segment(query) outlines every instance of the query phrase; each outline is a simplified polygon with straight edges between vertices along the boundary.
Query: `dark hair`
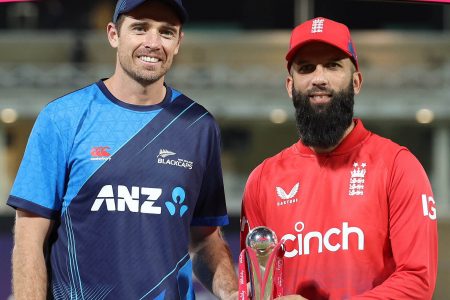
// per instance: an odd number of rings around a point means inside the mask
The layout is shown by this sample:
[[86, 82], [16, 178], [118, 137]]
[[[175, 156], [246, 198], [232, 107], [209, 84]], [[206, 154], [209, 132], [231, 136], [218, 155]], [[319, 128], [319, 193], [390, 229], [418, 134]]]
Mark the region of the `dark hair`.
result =
[[118, 18], [116, 22], [115, 21], [115, 25], [117, 32], [118, 37], [120, 34], [120, 30], [124, 21], [124, 16], [122, 13]]

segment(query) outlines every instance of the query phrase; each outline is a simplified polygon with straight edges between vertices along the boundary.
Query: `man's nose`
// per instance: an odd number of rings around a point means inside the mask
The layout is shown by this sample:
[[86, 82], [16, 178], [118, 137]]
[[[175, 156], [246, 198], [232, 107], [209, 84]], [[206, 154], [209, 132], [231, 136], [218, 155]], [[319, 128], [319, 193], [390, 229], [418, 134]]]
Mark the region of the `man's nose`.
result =
[[320, 65], [317, 65], [313, 73], [312, 84], [316, 86], [318, 85], [322, 86], [327, 84], [328, 83], [325, 72], [326, 71], [324, 67], [323, 66], [319, 64]]
[[161, 38], [160, 33], [152, 30], [149, 30], [146, 34], [145, 36], [144, 45], [146, 48], [155, 49], [159, 49], [161, 46]]

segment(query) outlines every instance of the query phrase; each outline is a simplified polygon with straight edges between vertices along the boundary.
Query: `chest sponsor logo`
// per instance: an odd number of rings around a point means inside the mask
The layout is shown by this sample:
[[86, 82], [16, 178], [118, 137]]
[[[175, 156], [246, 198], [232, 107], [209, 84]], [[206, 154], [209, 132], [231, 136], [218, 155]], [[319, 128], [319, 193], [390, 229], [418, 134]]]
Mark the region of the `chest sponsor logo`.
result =
[[111, 148], [107, 146], [95, 146], [97, 147], [92, 147], [90, 152], [91, 156], [91, 160], [100, 160], [104, 161], [111, 160], [111, 154], [107, 151]]
[[364, 161], [363, 163], [354, 162], [353, 166], [353, 170], [351, 170], [350, 175], [351, 173], [349, 184], [349, 196], [363, 196], [364, 194], [365, 174], [366, 176], [367, 168], [366, 170], [367, 165]]
[[[162, 207], [157, 205], [157, 203], [163, 191], [161, 188], [153, 188], [132, 186], [131, 190], [125, 185], [118, 185], [115, 189], [113, 185], [106, 185], [101, 188], [91, 208], [91, 211], [96, 212], [105, 209], [110, 212], [114, 211], [123, 212], [127, 211], [137, 213], [160, 215], [162, 212]], [[165, 205], [170, 215], [174, 216], [178, 212], [177, 216], [182, 217], [188, 210], [188, 206], [184, 203], [186, 196], [185, 190], [181, 187], [177, 187], [172, 190], [172, 202], [167, 201]], [[143, 197], [144, 201], [141, 200]]]
[[[335, 252], [344, 250], [364, 250], [365, 246], [365, 236], [363, 230], [357, 227], [351, 227], [348, 222], [343, 222], [340, 227], [331, 228], [325, 232], [313, 231], [306, 231], [306, 225], [302, 222], [297, 222], [294, 226], [295, 234], [288, 233], [283, 236], [281, 240], [285, 242], [288, 241], [292, 241], [293, 247], [286, 246], [285, 257], [290, 258], [297, 256], [309, 255], [315, 253], [319, 254], [325, 251]], [[350, 249], [350, 245], [352, 245], [355, 249]]]
[[166, 207], [170, 214], [172, 216], [176, 215], [178, 210], [178, 214], [180, 218], [181, 217], [186, 213], [188, 209], [187, 205], [183, 204], [185, 200], [186, 195], [184, 189], [180, 187], [176, 187], [172, 192], [172, 201], [169, 201], [165, 202]]
[[437, 215], [436, 214], [436, 205], [435, 200], [430, 196], [425, 195], [427, 194], [422, 194], [421, 196], [422, 200], [423, 216], [428, 217], [432, 220], [436, 220]]
[[288, 193], [282, 188], [278, 186], [275, 188], [277, 194], [279, 198], [277, 202], [277, 206], [290, 205], [298, 202], [298, 198], [296, 196], [299, 190], [300, 184], [298, 181], [292, 188]]
[[191, 161], [176, 157], [174, 156], [178, 155], [174, 152], [164, 149], [160, 149], [159, 153], [157, 156], [157, 162], [158, 164], [167, 165], [183, 168], [190, 170], [193, 168], [193, 162]]

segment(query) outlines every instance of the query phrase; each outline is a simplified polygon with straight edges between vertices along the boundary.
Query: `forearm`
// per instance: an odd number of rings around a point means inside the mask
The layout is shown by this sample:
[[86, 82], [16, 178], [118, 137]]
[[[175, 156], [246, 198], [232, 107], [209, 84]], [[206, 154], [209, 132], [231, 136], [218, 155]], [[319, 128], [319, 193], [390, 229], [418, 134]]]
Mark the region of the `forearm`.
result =
[[431, 287], [427, 281], [426, 270], [424, 270], [422, 275], [417, 274], [413, 271], [401, 272], [397, 272], [380, 285], [360, 295], [350, 298], [353, 300], [360, 300], [389, 299], [399, 299], [410, 300], [414, 299], [419, 300], [431, 300], [433, 294], [434, 286]]
[[14, 245], [12, 257], [13, 275], [13, 289], [15, 300], [38, 300], [47, 298], [47, 289], [48, 285], [47, 274], [44, 252], [48, 235], [50, 231], [52, 224], [50, 220], [43, 218], [27, 212], [18, 210], [17, 212], [14, 237]]
[[193, 253], [193, 269], [196, 276], [204, 286], [220, 299], [226, 299], [238, 291], [237, 277], [235, 272], [231, 254], [228, 246], [224, 240], [219, 236], [218, 238], [210, 239], [201, 244]]
[[12, 260], [13, 266], [13, 288], [14, 296], [16, 300], [46, 299], [47, 295], [47, 273], [44, 256], [43, 254], [34, 256], [29, 254], [33, 251], [20, 246], [15, 246], [13, 250], [13, 256]]

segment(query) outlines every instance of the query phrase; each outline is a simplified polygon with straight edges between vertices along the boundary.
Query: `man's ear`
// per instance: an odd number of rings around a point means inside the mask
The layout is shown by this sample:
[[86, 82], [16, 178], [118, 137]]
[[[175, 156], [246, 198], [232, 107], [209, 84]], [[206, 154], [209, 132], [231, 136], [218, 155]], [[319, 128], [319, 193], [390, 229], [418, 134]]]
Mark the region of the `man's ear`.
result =
[[353, 74], [353, 78], [352, 78], [354, 93], [356, 95], [360, 92], [362, 85], [363, 80], [361, 72], [357, 71], [356, 70]]
[[178, 54], [181, 43], [184, 36], [184, 32], [182, 31], [180, 31], [179, 36], [178, 43], [176, 48], [174, 52], [174, 55], [177, 55]]
[[290, 75], [288, 75], [285, 82], [285, 86], [288, 94], [291, 99], [292, 97], [293, 81], [293, 77]]
[[117, 28], [115, 24], [111, 22], [109, 22], [107, 26], [107, 34], [108, 40], [111, 46], [111, 47], [116, 48], [118, 47], [119, 41], [119, 33]]

